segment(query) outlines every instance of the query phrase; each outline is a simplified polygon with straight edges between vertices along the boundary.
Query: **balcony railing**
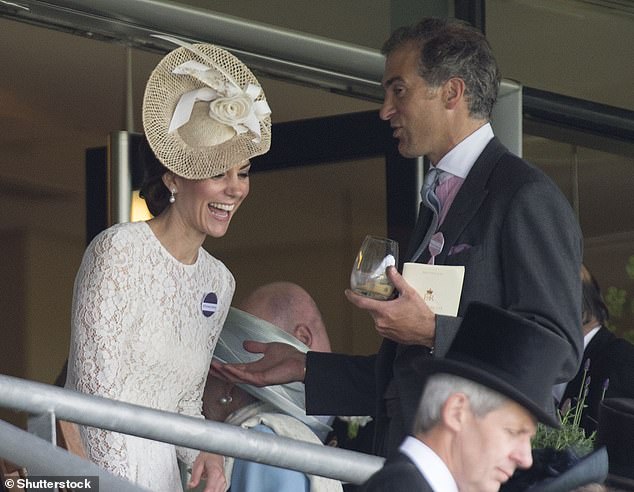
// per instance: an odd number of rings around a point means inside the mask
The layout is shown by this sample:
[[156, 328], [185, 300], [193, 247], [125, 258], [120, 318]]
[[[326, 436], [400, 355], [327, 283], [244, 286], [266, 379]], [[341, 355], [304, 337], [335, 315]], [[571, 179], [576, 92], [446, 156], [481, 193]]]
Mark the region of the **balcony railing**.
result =
[[[50, 442], [55, 442], [55, 419], [59, 419], [201, 450], [277, 466], [357, 484], [362, 483], [383, 465], [383, 458], [347, 450], [318, 445], [252, 431], [231, 425], [153, 409], [96, 396], [88, 395], [75, 391], [4, 375], [0, 375], [0, 407], [26, 412], [30, 415], [28, 423], [29, 431]], [[36, 443], [30, 439], [5, 438], [5, 432], [14, 436], [17, 429], [5, 423], [0, 428], [0, 456], [33, 469], [35, 461], [25, 461], [30, 446]], [[39, 455], [37, 460], [49, 461], [52, 466], [58, 466], [62, 450], [53, 446], [49, 458]], [[108, 489], [100, 482], [101, 490], [125, 490], [116, 487]], [[93, 464], [80, 460], [85, 464], [97, 468]]]

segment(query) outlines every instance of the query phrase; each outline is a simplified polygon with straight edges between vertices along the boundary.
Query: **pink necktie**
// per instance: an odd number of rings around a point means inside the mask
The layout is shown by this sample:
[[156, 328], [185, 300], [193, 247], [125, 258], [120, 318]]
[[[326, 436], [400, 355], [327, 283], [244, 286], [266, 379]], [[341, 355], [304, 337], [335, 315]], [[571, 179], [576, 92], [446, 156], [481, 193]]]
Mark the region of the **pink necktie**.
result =
[[436, 195], [440, 203], [440, 209], [441, 211], [439, 215], [438, 228], [443, 223], [452, 203], [464, 180], [464, 179], [457, 176], [446, 173], [446, 174], [436, 187]]
[[[437, 229], [442, 224], [453, 201], [463, 181], [463, 179], [446, 172], [444, 172], [440, 178], [435, 190], [435, 195], [438, 199], [440, 211], [438, 218]], [[439, 231], [435, 231], [430, 240], [428, 248], [430, 254], [430, 258], [427, 264], [435, 264], [435, 257], [443, 251], [445, 241], [443, 233]]]

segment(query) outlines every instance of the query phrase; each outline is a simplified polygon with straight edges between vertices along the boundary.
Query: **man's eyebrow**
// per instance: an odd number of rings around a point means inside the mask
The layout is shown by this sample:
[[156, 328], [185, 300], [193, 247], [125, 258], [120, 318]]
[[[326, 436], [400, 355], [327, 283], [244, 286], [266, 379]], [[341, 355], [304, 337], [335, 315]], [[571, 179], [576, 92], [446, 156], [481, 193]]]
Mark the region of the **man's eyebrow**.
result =
[[384, 88], [387, 88], [394, 84], [394, 83], [398, 81], [402, 82], [403, 80], [401, 76], [395, 76], [383, 82], [382, 84]]

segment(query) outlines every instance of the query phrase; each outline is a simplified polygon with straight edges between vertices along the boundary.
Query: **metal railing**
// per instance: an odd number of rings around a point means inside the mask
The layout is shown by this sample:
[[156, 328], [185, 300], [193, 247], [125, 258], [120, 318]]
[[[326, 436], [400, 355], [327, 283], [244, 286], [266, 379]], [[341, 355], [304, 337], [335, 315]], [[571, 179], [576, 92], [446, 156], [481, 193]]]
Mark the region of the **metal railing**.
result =
[[72, 454], [47, 441], [5, 422], [0, 419], [0, 456], [7, 458], [21, 466], [26, 467], [30, 476], [48, 476], [99, 477], [99, 489], [103, 492], [111, 491], [124, 492], [147, 492], [148, 490], [105, 471], [93, 463]]
[[[63, 388], [0, 374], [0, 406], [27, 413], [37, 417], [29, 419], [29, 430], [49, 440], [55, 437], [54, 424], [55, 418], [182, 446], [272, 465], [357, 484], [362, 483], [383, 465], [383, 458], [347, 450], [318, 445], [252, 431], [235, 426], [172, 413], [90, 395]], [[12, 447], [12, 453], [25, 444], [17, 440]], [[15, 454], [5, 454], [5, 458], [20, 461], [14, 458]], [[4, 438], [0, 432], [0, 440]]]

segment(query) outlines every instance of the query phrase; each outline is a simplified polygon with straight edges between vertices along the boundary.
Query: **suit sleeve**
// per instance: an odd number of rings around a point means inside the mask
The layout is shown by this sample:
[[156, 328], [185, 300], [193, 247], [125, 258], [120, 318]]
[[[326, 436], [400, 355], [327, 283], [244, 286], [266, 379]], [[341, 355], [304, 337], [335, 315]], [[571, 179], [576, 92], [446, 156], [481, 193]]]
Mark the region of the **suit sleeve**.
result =
[[609, 372], [609, 385], [606, 397], [634, 398], [634, 345], [625, 340], [617, 337], [605, 353], [609, 355], [611, 362], [611, 368]]
[[503, 305], [508, 309], [543, 326], [569, 342], [570, 349], [567, 354], [563, 354], [559, 382], [567, 381], [575, 377], [583, 352], [583, 340], [581, 330], [581, 288], [580, 271], [582, 259], [582, 239], [578, 224], [567, 201], [560, 192], [553, 193], [553, 185], [547, 182], [535, 181], [519, 188], [501, 225], [501, 267], [504, 289]]
[[317, 415], [324, 415], [373, 416], [376, 412], [376, 393], [375, 364], [376, 356], [351, 356], [342, 354], [311, 352], [307, 352], [305, 385], [306, 393], [306, 410], [308, 414]]
[[[563, 356], [558, 382], [568, 381], [575, 375], [581, 359], [582, 349], [581, 318], [581, 286], [580, 273], [582, 253], [582, 238], [577, 221], [568, 202], [552, 182], [529, 167], [515, 165], [513, 161], [504, 161], [493, 174], [486, 189], [489, 195], [457, 241], [474, 245], [471, 249], [448, 259], [451, 264], [463, 264], [466, 269], [461, 304], [461, 316], [470, 302], [480, 301], [501, 307], [539, 324], [567, 341], [570, 348]], [[444, 356], [461, 323], [461, 319], [438, 315], [436, 325], [435, 356]]]

